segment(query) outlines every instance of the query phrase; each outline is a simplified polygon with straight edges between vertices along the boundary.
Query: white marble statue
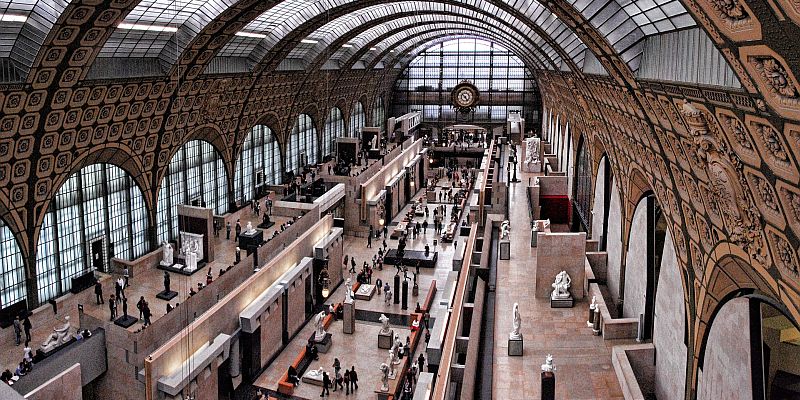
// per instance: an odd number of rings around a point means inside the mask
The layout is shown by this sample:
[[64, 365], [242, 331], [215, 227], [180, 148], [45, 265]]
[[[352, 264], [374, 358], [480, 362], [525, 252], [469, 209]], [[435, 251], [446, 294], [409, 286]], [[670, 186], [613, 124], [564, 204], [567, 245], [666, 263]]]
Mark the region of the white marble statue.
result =
[[379, 321], [381, 322], [382, 326], [380, 333], [383, 334], [387, 334], [390, 332], [389, 319], [385, 314], [381, 314]]
[[509, 335], [509, 339], [514, 340], [518, 340], [523, 338], [520, 332], [521, 324], [521, 317], [519, 311], [519, 307], [518, 303], [514, 303], [513, 308], [513, 328]]
[[173, 265], [174, 261], [173, 250], [171, 245], [165, 240], [162, 245], [163, 248], [162, 261], [159, 263], [163, 266], [169, 266]]
[[[394, 379], [397, 377], [396, 370], [396, 365], [399, 364], [399, 359], [397, 359], [395, 355], [393, 355], [390, 349], [387, 361], [387, 362], [389, 366], [389, 379]], [[394, 362], [397, 361], [396, 363]]]
[[551, 354], [548, 354], [545, 361], [545, 364], [541, 365], [541, 370], [545, 372], [552, 372], [556, 370], [556, 368], [553, 363], [553, 358]]
[[345, 303], [353, 303], [354, 299], [354, 295], [352, 289], [352, 282], [351, 278], [347, 278], [345, 285]]
[[[590, 314], [594, 314], [596, 307], [597, 309], [596, 296], [592, 296], [592, 298], [591, 302], [589, 306], [589, 310]], [[587, 320], [587, 326], [592, 328], [593, 324], [592, 322]]]
[[71, 326], [69, 321], [70, 317], [68, 315], [65, 319], [65, 323], [60, 327], [54, 328], [52, 333], [45, 342], [43, 342], [41, 347], [42, 351], [46, 353], [54, 349], [70, 340], [70, 330]]
[[389, 388], [388, 386], [389, 376], [389, 372], [390, 368], [389, 367], [386, 363], [382, 363], [380, 367], [381, 373], [381, 384], [382, 382], [381, 391], [384, 392], [388, 392]]
[[306, 372], [305, 376], [311, 379], [321, 381], [323, 380], [324, 367], [321, 367], [315, 370], [313, 369]]
[[566, 271], [561, 271], [556, 277], [554, 282], [551, 286], [553, 287], [553, 291], [551, 295], [551, 299], [567, 299], [571, 297], [569, 290], [571, 283], [571, 279]]
[[510, 222], [509, 220], [505, 220], [501, 223], [500, 228], [500, 238], [501, 240], [505, 239], [509, 239], [510, 233]]
[[24, 355], [23, 357], [26, 361], [31, 362], [32, 362], [32, 350], [30, 347], [26, 346], [24, 349]]
[[197, 270], [197, 254], [194, 252], [190, 252], [185, 255], [185, 259], [186, 263], [185, 269], [189, 271], [193, 271]]
[[399, 334], [398, 336], [396, 333], [394, 342], [391, 349], [389, 350], [391, 354], [391, 365], [395, 365], [400, 363], [399, 354], [400, 350], [403, 346], [402, 342], [400, 341]]
[[319, 342], [323, 341], [326, 335], [326, 331], [325, 331], [323, 322], [325, 317], [325, 312], [321, 311], [315, 318], [315, 327], [316, 331], [315, 336], [315, 341]]
[[248, 221], [246, 226], [245, 233], [246, 234], [250, 235], [256, 232], [256, 230], [253, 226], [251, 221]]

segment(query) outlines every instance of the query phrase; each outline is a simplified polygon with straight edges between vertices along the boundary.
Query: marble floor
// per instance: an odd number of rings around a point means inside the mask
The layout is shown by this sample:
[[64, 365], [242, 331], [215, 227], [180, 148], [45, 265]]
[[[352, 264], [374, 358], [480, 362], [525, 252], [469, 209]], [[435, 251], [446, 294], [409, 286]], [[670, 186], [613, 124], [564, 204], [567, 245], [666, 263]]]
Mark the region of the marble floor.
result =
[[[615, 345], [629, 343], [629, 341], [604, 341], [600, 336], [593, 336], [586, 324], [589, 300], [576, 301], [575, 307], [570, 309], [551, 309], [548, 300], [534, 298], [535, 276], [531, 270], [536, 264], [536, 249], [530, 247], [530, 220], [527, 208], [526, 183], [533, 174], [521, 173], [520, 183], [514, 183], [509, 190], [511, 230], [511, 260], [498, 260], [495, 312], [495, 338], [493, 380], [493, 399], [535, 399], [541, 397], [540, 382], [541, 365], [548, 354], [552, 354], [556, 368], [556, 398], [573, 400], [590, 399], [622, 399], [623, 395], [611, 363], [611, 348]], [[515, 302], [519, 304], [522, 321], [521, 333], [524, 337], [524, 352], [522, 357], [511, 357], [507, 355], [507, 337], [512, 325], [512, 309]], [[530, 290], [519, 290], [526, 285]], [[559, 226], [559, 231], [566, 227]]]

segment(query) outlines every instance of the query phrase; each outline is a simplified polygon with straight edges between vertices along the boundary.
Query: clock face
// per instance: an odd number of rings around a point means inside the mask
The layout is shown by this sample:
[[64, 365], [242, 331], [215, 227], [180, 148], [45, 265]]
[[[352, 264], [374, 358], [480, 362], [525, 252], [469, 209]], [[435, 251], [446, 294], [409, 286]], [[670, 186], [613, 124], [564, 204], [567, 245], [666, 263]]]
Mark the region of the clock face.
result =
[[477, 89], [470, 81], [463, 81], [453, 89], [452, 95], [452, 103], [455, 108], [459, 109], [463, 112], [468, 112], [472, 110], [479, 101], [479, 95]]

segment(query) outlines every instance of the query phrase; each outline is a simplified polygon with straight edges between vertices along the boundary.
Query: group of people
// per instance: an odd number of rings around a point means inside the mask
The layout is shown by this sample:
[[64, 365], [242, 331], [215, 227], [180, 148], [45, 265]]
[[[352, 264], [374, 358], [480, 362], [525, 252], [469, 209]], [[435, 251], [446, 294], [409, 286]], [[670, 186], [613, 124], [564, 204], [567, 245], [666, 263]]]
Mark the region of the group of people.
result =
[[319, 397], [329, 396], [331, 387], [333, 388], [333, 392], [344, 389], [345, 391], [345, 395], [348, 395], [359, 388], [358, 383], [359, 378], [354, 366], [352, 366], [350, 370], [345, 369], [343, 373], [339, 358], [335, 358], [332, 366], [334, 370], [334, 374], [332, 378], [327, 372], [323, 371], [322, 382], [322, 392]]

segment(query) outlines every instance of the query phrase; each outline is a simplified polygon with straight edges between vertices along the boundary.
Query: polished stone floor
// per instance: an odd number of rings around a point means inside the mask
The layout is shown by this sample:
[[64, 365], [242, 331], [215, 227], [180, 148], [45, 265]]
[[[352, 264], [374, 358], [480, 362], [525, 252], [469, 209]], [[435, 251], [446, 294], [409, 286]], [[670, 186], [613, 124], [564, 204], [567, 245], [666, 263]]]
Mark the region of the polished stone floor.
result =
[[[556, 398], [573, 400], [592, 399], [622, 399], [623, 395], [611, 363], [611, 346], [626, 342], [618, 341], [604, 341], [602, 337], [594, 336], [586, 325], [589, 300], [576, 301], [575, 307], [570, 309], [551, 309], [548, 300], [534, 298], [535, 276], [531, 269], [536, 266], [536, 249], [530, 247], [530, 220], [527, 208], [526, 189], [528, 178], [535, 174], [521, 173], [520, 183], [512, 184], [510, 190], [511, 260], [498, 260], [495, 312], [495, 337], [493, 383], [493, 399], [541, 399], [540, 380], [541, 367], [548, 353], [552, 354], [556, 368]], [[522, 357], [511, 357], [507, 355], [508, 345], [507, 338], [512, 326], [512, 309], [515, 302], [519, 304], [522, 321], [521, 333], [524, 337], [524, 353]], [[519, 290], [526, 286], [530, 290]]]

